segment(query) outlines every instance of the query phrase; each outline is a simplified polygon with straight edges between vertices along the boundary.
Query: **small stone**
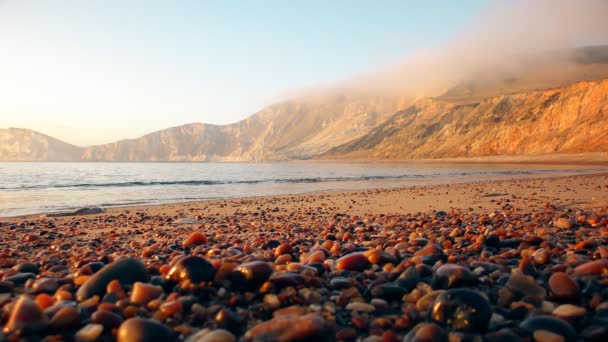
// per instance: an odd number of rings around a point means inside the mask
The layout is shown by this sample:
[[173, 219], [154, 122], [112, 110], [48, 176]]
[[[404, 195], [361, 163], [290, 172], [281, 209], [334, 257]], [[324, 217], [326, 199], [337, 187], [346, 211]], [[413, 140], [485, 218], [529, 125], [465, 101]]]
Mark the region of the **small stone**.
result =
[[533, 336], [535, 342], [566, 342], [564, 337], [558, 334], [545, 330], [538, 330], [534, 331]]
[[203, 234], [199, 232], [193, 232], [183, 241], [182, 245], [185, 247], [196, 246], [201, 245], [207, 242], [207, 237]]
[[574, 299], [578, 296], [579, 288], [577, 284], [570, 276], [563, 272], [556, 272], [549, 278], [548, 285], [550, 293], [554, 298], [559, 299]]
[[505, 286], [512, 292], [523, 297], [538, 299], [544, 299], [546, 295], [546, 290], [536, 283], [533, 277], [525, 275], [518, 272], [516, 272], [511, 275]]
[[113, 329], [119, 327], [123, 321], [123, 318], [117, 314], [111, 311], [107, 311], [103, 310], [104, 311], [98, 311], [94, 312], [91, 316], [91, 322], [93, 323], [100, 324], [108, 329]]
[[586, 310], [584, 308], [577, 306], [569, 304], [564, 304], [555, 308], [552, 313], [553, 315], [561, 318], [568, 319], [580, 317], [584, 316], [586, 314]]
[[107, 285], [113, 280], [117, 280], [122, 284], [132, 284], [138, 281], [142, 281], [144, 282], [148, 280], [148, 274], [145, 265], [140, 261], [134, 258], [123, 258], [112, 263], [104, 267], [96, 273], [80, 287], [76, 293], [76, 297], [78, 301], [83, 301], [95, 295], [102, 295], [105, 293]]
[[132, 303], [139, 304], [137, 305], [142, 305], [146, 304], [150, 301], [159, 297], [163, 294], [163, 289], [162, 287], [140, 282], [136, 282], [133, 286], [130, 299]]
[[436, 298], [440, 295], [446, 291], [444, 290], [437, 290], [428, 293], [421, 297], [416, 301], [416, 305], [417, 311], [421, 313], [422, 314], [426, 314], [431, 308], [435, 302]]
[[446, 289], [450, 288], [471, 286], [475, 284], [476, 280], [470, 270], [462, 266], [455, 264], [446, 264], [441, 266], [436, 270], [431, 283], [433, 289]]
[[267, 262], [261, 261], [255, 261], [247, 263], [238, 266], [229, 274], [228, 278], [231, 282], [232, 287], [238, 289], [256, 289], [269, 278], [273, 271], [272, 267]]
[[49, 322], [49, 326], [54, 329], [62, 330], [77, 326], [80, 322], [80, 312], [75, 308], [71, 306], [64, 306], [55, 313]]
[[560, 319], [548, 316], [536, 316], [529, 318], [520, 323], [519, 327], [534, 336], [535, 332], [541, 330], [549, 332], [558, 335], [562, 337], [567, 341], [575, 341], [577, 336], [575, 331], [571, 325], [564, 321]]
[[566, 217], [560, 217], [554, 221], [554, 226], [564, 229], [570, 229], [573, 227], [573, 223], [571, 219]]
[[376, 310], [375, 306], [374, 306], [370, 304], [359, 302], [351, 302], [346, 306], [346, 310], [357, 312], [372, 312]]
[[418, 324], [403, 338], [402, 342], [448, 342], [448, 335], [444, 329], [434, 323], [428, 323], [424, 322]]
[[366, 256], [362, 253], [352, 253], [344, 256], [340, 258], [336, 261], [336, 267], [338, 270], [361, 271], [365, 270], [371, 266], [371, 264]]
[[321, 342], [333, 340], [334, 336], [328, 323], [322, 318], [314, 314], [309, 314], [304, 316], [298, 317], [290, 316], [281, 318], [277, 318], [258, 324], [246, 332], [243, 337], [245, 341], [275, 341], [279, 342], [296, 341], [317, 341]]
[[139, 318], [132, 318], [123, 322], [118, 329], [116, 336], [118, 342], [142, 342], [171, 341], [175, 339], [173, 332], [168, 327], [157, 321], [149, 319]]
[[234, 335], [228, 331], [223, 329], [209, 330], [211, 329], [204, 329], [188, 337], [185, 341], [188, 342], [236, 342], [236, 339]]
[[21, 295], [16, 301], [12, 309], [7, 322], [3, 329], [3, 333], [10, 333], [19, 330], [32, 331], [36, 331], [40, 330], [46, 326], [46, 321], [42, 312], [38, 307], [35, 302], [25, 295]]
[[181, 259], [173, 266], [167, 275], [167, 279], [179, 282], [187, 280], [195, 284], [205, 281], [209, 281], [213, 279], [216, 271], [213, 265], [205, 258], [197, 256], [189, 256]]
[[275, 309], [280, 307], [281, 306], [281, 302], [277, 295], [273, 294], [268, 294], [264, 296], [264, 303], [270, 307]]
[[608, 268], [608, 260], [602, 259], [603, 260], [598, 260], [585, 263], [576, 267], [573, 271], [575, 275], [579, 276], [583, 276], [600, 275], [604, 270], [604, 269]]
[[275, 259], [281, 256], [282, 255], [291, 254], [293, 253], [293, 249], [291, 245], [288, 243], [283, 243], [277, 247], [276, 248], [274, 252]]
[[446, 290], [436, 298], [429, 316], [432, 321], [448, 328], [448, 330], [475, 333], [482, 333], [486, 331], [491, 317], [491, 312], [490, 305], [485, 297], [479, 291], [463, 288]]
[[92, 324], [88, 324], [76, 332], [75, 337], [75, 342], [92, 342], [97, 341], [103, 332], [103, 326], [99, 324], [95, 324], [91, 323]]

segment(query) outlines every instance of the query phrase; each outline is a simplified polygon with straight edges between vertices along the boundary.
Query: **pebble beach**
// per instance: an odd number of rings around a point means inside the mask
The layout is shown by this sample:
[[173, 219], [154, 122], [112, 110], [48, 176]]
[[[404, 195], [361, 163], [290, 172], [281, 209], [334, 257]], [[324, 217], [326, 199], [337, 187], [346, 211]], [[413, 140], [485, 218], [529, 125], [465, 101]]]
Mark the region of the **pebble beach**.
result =
[[54, 217], [35, 215], [0, 219], [0, 340], [21, 341], [246, 341], [608, 341], [608, 173], [569, 176], [549, 175], [408, 187], [245, 198], [110, 209], [101, 214]]

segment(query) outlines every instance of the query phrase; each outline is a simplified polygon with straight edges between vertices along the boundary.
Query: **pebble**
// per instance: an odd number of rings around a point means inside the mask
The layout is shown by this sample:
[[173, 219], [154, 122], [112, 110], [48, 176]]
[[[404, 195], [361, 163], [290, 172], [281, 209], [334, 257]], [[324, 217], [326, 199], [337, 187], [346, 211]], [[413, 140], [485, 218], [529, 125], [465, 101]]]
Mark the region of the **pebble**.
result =
[[432, 285], [433, 289], [446, 289], [450, 288], [471, 286], [475, 284], [476, 279], [470, 271], [470, 270], [462, 266], [455, 264], [446, 264], [439, 267], [435, 272], [433, 276]]
[[139, 305], [143, 305], [148, 303], [148, 302], [161, 296], [164, 291], [162, 287], [140, 282], [136, 282], [133, 286], [130, 299], [131, 302]]
[[567, 274], [563, 272], [557, 272], [552, 274], [548, 282], [548, 286], [551, 296], [557, 299], [574, 299], [578, 296], [579, 292], [579, 288], [575, 281]]
[[123, 322], [118, 329], [116, 334], [118, 342], [142, 342], [171, 341], [175, 339], [174, 333], [165, 325], [155, 320], [140, 318], [132, 318]]
[[272, 267], [267, 262], [261, 261], [254, 261], [237, 266], [230, 274], [231, 286], [235, 288], [241, 288], [254, 289], [258, 287], [267, 280], [273, 272]]
[[132, 284], [138, 281], [147, 282], [148, 278], [148, 273], [144, 264], [137, 259], [128, 257], [116, 261], [104, 267], [92, 276], [80, 287], [76, 293], [76, 297], [79, 302], [87, 299], [94, 295], [102, 295], [105, 293], [107, 285], [113, 280], [117, 280], [122, 284]]
[[364, 253], [352, 253], [339, 258], [336, 262], [336, 269], [340, 270], [359, 271], [363, 271], [371, 266], [371, 264], [368, 259]]
[[556, 335], [560, 336], [567, 341], [572, 341], [576, 340], [576, 332], [571, 325], [560, 319], [548, 316], [535, 316], [525, 320], [520, 323], [519, 327], [533, 335], [538, 331], [545, 331], [550, 333]]
[[213, 279], [216, 271], [215, 267], [205, 258], [197, 256], [188, 256], [179, 260], [170, 270], [167, 275], [167, 279], [179, 282], [187, 280], [194, 284], [206, 281], [209, 281]]
[[21, 295], [16, 301], [11, 311], [7, 322], [3, 329], [3, 333], [10, 333], [19, 330], [23, 330], [27, 332], [42, 330], [47, 324], [46, 320], [42, 312], [33, 300], [32, 300], [26, 295]]
[[329, 324], [322, 318], [313, 314], [309, 314], [299, 317], [290, 316], [279, 318], [275, 318], [257, 325], [247, 331], [244, 335], [244, 340], [257, 342], [268, 341], [286, 342], [289, 341], [332, 341], [334, 337]]
[[74, 338], [76, 342], [93, 342], [98, 340], [103, 332], [104, 328], [102, 325], [98, 324], [91, 323], [86, 325], [77, 331]]
[[436, 324], [423, 322], [418, 324], [404, 337], [402, 342], [448, 342], [448, 335], [445, 330]]
[[185, 341], [188, 342], [236, 342], [236, 339], [234, 335], [228, 331], [223, 329], [209, 330], [211, 329], [204, 329], [188, 337]]
[[482, 294], [475, 290], [461, 288], [448, 290], [442, 293], [436, 298], [431, 311], [429, 313], [429, 318], [434, 322], [451, 330], [455, 331], [477, 333], [482, 333], [487, 330], [492, 311], [487, 300]]
[[188, 247], [201, 245], [207, 243], [207, 237], [203, 234], [199, 232], [193, 232], [184, 240], [182, 244], [184, 247]]

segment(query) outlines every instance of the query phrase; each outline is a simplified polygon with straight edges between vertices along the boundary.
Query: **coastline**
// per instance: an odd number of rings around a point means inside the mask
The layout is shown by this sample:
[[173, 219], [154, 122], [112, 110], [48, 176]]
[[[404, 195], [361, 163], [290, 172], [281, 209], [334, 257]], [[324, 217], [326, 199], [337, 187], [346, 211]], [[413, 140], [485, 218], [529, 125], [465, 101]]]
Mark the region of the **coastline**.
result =
[[[209, 215], [229, 215], [242, 210], [250, 211], [252, 207], [275, 206], [287, 210], [296, 210], [308, 204], [309, 209], [314, 206], [324, 207], [336, 212], [347, 212], [354, 215], [407, 213], [411, 214], [431, 210], [447, 211], [452, 209], [467, 210], [475, 212], [498, 209], [494, 203], [498, 200], [507, 200], [521, 210], [539, 208], [548, 203], [565, 208], [590, 209], [608, 207], [608, 193], [604, 194], [608, 188], [608, 171], [598, 171], [578, 175], [574, 169], [572, 174], [549, 173], [545, 174], [526, 174], [492, 175], [484, 179], [477, 176], [465, 176], [458, 178], [430, 178], [425, 180], [424, 184], [420, 184], [420, 180], [409, 179], [398, 182], [377, 182], [379, 187], [348, 190], [327, 190], [298, 193], [212, 199], [155, 204], [131, 205], [106, 208], [105, 213], [82, 216], [48, 217], [53, 220], [70, 219], [84, 217], [101, 217], [131, 212], [145, 212], [151, 215], [175, 215], [189, 211], [203, 212]], [[47, 212], [0, 218], [0, 222], [12, 222], [42, 218]]]

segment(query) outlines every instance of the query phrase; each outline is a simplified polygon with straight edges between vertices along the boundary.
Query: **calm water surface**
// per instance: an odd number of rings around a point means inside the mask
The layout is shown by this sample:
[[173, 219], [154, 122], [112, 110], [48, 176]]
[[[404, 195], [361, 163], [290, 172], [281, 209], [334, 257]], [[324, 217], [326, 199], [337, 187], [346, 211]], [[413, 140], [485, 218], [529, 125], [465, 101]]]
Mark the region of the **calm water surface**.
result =
[[500, 178], [508, 175], [554, 173], [577, 173], [598, 171], [593, 167], [587, 168], [579, 166], [483, 164], [362, 163], [293, 162], [283, 163], [0, 163], [0, 217], [78, 209], [87, 206], [99, 206], [106, 207], [177, 202], [219, 198], [298, 193], [317, 191], [358, 189], [455, 182], [467, 180]]

